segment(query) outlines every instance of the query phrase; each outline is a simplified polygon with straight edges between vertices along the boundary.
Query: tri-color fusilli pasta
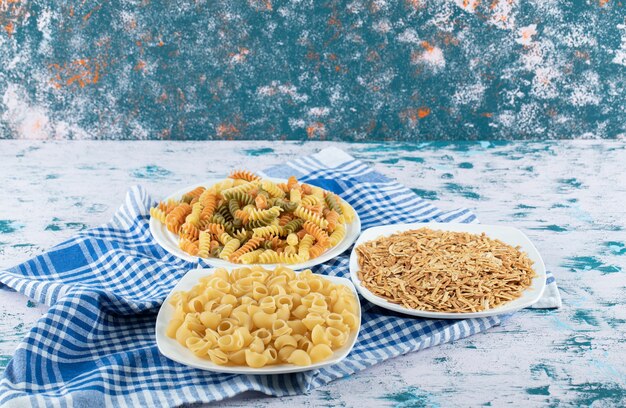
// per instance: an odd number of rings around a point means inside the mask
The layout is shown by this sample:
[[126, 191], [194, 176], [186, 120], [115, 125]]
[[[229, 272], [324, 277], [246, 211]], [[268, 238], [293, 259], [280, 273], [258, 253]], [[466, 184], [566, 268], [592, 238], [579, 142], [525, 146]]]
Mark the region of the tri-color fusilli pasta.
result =
[[245, 170], [236, 170], [226, 179], [208, 187], [200, 186], [184, 194], [180, 199], [162, 202], [150, 210], [151, 216], [180, 238], [179, 247], [191, 255], [206, 258], [214, 257], [242, 264], [257, 264], [270, 263], [291, 264], [303, 262], [321, 255], [330, 248], [339, 244], [346, 235], [346, 223], [352, 222], [355, 216], [354, 209], [336, 195], [319, 187], [301, 183], [293, 176], [285, 183], [276, 183]]

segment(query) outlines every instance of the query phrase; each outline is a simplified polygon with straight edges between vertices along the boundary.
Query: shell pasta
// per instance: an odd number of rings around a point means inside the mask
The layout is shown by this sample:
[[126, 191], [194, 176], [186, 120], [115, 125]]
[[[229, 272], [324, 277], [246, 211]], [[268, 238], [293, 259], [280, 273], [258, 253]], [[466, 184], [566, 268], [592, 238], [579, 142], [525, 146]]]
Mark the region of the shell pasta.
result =
[[230, 272], [222, 268], [215, 269], [213, 274], [202, 277], [196, 285], [188, 291], [175, 292], [170, 298], [169, 305], [175, 309], [165, 333], [196, 356], [210, 361], [218, 365], [245, 366], [256, 368], [277, 364], [290, 364], [305, 366], [324, 361], [332, 356], [335, 351], [346, 344], [352, 332], [357, 331], [359, 323], [358, 300], [350, 288], [330, 281], [307, 270], [298, 274], [283, 265], [267, 271], [260, 266], [236, 268]]
[[346, 235], [346, 223], [352, 222], [355, 217], [353, 208], [333, 193], [314, 186], [299, 182], [294, 176], [290, 177], [287, 183], [276, 183], [245, 170], [236, 170], [226, 179], [208, 187], [200, 186], [182, 195], [181, 199], [162, 202], [150, 209], [150, 216], [177, 236], [179, 248], [190, 255], [205, 258], [218, 258], [229, 262], [241, 264], [297, 264], [318, 257], [329, 249], [338, 245]]

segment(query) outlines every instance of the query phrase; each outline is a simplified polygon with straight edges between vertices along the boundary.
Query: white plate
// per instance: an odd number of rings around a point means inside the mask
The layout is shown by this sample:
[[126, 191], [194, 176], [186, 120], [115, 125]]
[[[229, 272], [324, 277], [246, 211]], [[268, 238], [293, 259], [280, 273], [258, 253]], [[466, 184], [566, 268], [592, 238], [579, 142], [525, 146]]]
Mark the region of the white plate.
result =
[[[520, 309], [530, 306], [539, 300], [543, 294], [546, 284], [546, 272], [544, 263], [537, 249], [523, 232], [513, 227], [477, 224], [445, 223], [415, 223], [411, 224], [400, 224], [375, 227], [365, 230], [358, 239], [352, 251], [350, 259], [350, 270], [351, 278], [358, 290], [364, 298], [377, 305], [401, 313], [421, 317], [441, 319], [453, 319], [476, 318], [511, 313]], [[392, 303], [380, 297], [375, 295], [362, 285], [358, 275], [359, 270], [356, 247], [364, 242], [373, 240], [381, 236], [388, 236], [398, 232], [421, 228], [426, 227], [435, 230], [466, 232], [479, 234], [484, 232], [488, 237], [500, 240], [512, 246], [519, 246], [534, 263], [533, 268], [536, 274], [532, 281], [531, 286], [524, 291], [521, 297], [499, 306], [485, 311], [465, 313], [453, 313], [422, 311], [406, 308], [398, 304]]]
[[[357, 212], [354, 211], [355, 217], [352, 223], [346, 224], [346, 234], [342, 241], [334, 247], [327, 250], [318, 257], [302, 263], [287, 265], [293, 269], [307, 269], [327, 261], [341, 254], [353, 244], [359, 235], [361, 228], [361, 223]], [[178, 237], [167, 229], [165, 225], [161, 224], [158, 220], [150, 217], [149, 227], [152, 235], [160, 246], [170, 253], [178, 257], [191, 262], [196, 262], [199, 258], [190, 255], [180, 249], [178, 245]], [[170, 199], [180, 199], [181, 196], [199, 186], [208, 187], [224, 179], [210, 179], [203, 183], [190, 186], [180, 190], [165, 198], [163, 201]], [[217, 258], [202, 258], [203, 262], [211, 266], [218, 267], [240, 267], [244, 265], [238, 264]], [[266, 178], [278, 183], [287, 182], [284, 179]], [[272, 264], [261, 264], [263, 267], [271, 269], [277, 265]]]
[[187, 291], [197, 284], [200, 278], [212, 273], [214, 269], [194, 269], [187, 273], [172, 290], [160, 308], [156, 322], [156, 340], [159, 351], [167, 357], [175, 361], [192, 367], [215, 372], [253, 375], [270, 374], [281, 374], [299, 372], [317, 369], [337, 363], [347, 357], [356, 342], [361, 325], [361, 308], [355, 287], [349, 279], [324, 275], [318, 275], [336, 284], [340, 284], [349, 287], [357, 299], [358, 308], [357, 312], [358, 318], [358, 328], [352, 331], [346, 345], [336, 350], [330, 358], [321, 362], [304, 367], [290, 364], [284, 364], [253, 368], [245, 366], [221, 366], [195, 356], [190, 350], [182, 346], [174, 339], [169, 338], [166, 334], [167, 325], [174, 315], [174, 307], [169, 304], [169, 300], [174, 292], [182, 290]]

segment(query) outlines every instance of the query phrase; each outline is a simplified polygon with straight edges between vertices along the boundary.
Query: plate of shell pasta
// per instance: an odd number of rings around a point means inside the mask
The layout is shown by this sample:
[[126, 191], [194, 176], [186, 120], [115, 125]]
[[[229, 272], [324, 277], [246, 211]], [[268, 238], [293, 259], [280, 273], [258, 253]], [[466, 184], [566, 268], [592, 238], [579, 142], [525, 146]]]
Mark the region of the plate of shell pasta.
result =
[[337, 195], [320, 187], [300, 182], [294, 177], [287, 179], [264, 178], [245, 170], [234, 171], [225, 179], [208, 180], [204, 183], [190, 186], [170, 195], [150, 210], [150, 231], [157, 242], [166, 250], [174, 255], [193, 262], [202, 257], [208, 265], [219, 267], [232, 267], [240, 265], [290, 265], [295, 269], [308, 268], [324, 262], [344, 252], [358, 237], [361, 226], [358, 214], [348, 203]]
[[269, 268], [257, 265], [249, 267], [244, 266], [230, 270], [223, 268], [191, 270], [182, 278], [163, 303], [156, 320], [156, 341], [161, 353], [172, 360], [197, 368], [216, 372], [246, 374], [282, 374], [316, 369], [339, 362], [347, 356], [356, 342], [361, 323], [361, 310], [356, 290], [350, 279], [314, 274], [309, 270], [297, 272], [285, 266]]

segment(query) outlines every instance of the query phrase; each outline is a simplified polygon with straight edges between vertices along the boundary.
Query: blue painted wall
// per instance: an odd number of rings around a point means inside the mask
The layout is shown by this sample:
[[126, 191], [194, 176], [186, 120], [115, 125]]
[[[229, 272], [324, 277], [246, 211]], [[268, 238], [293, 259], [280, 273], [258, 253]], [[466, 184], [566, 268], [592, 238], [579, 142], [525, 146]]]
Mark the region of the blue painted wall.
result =
[[582, 138], [624, 138], [626, 122], [626, 11], [620, 0], [559, 1], [475, 0], [442, 1], [418, 0], [279, 1], [275, 0], [221, 1], [86, 1], [0, 0], [0, 138], [99, 139], [302, 139], [364, 140]]

